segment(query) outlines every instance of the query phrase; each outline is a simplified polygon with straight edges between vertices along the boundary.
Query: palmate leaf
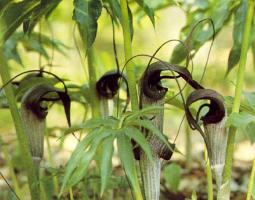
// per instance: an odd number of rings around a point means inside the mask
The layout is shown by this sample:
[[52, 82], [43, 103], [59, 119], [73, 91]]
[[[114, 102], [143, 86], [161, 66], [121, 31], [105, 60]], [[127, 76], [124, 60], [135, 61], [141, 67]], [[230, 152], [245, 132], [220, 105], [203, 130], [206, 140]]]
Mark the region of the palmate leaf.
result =
[[131, 125], [145, 128], [149, 130], [152, 134], [156, 136], [165, 143], [172, 152], [174, 152], [175, 151], [167, 139], [164, 135], [156, 126], [152, 124], [150, 120], [144, 119], [136, 119], [138, 120], [131, 121], [126, 124]]
[[152, 151], [148, 141], [146, 139], [142, 132], [138, 129], [132, 126], [127, 126], [124, 130], [126, 135], [131, 139], [133, 139], [140, 147], [145, 153], [151, 162], [153, 160]]
[[12, 34], [21, 24], [24, 20], [26, 18], [40, 5], [40, 1], [38, 0], [25, 0], [27, 1], [13, 2], [9, 3], [3, 10], [3, 11], [0, 16], [0, 47]]
[[105, 139], [113, 134], [112, 130], [107, 129], [99, 128], [101, 129], [96, 129], [94, 130], [85, 137], [77, 146], [73, 152], [70, 159], [69, 159], [65, 172], [63, 180], [63, 182], [59, 196], [64, 192], [64, 190], [69, 188], [76, 184], [85, 177], [88, 167], [96, 152], [98, 145]]
[[119, 133], [117, 137], [117, 141], [118, 153], [121, 160], [121, 163], [125, 171], [127, 177], [129, 181], [134, 192], [135, 198], [136, 199], [142, 199], [142, 195], [139, 183], [137, 172], [135, 166], [135, 162], [130, 139], [124, 134], [126, 133]]
[[91, 130], [102, 127], [107, 128], [112, 128], [117, 127], [118, 123], [118, 122], [115, 118], [111, 117], [107, 117], [109, 118], [93, 118], [83, 123], [78, 125], [74, 125], [71, 127], [65, 130], [64, 134], [66, 135], [67, 134], [74, 133], [72, 132], [83, 130]]
[[102, 9], [102, 5], [100, 0], [74, 0], [74, 5], [73, 20], [75, 20], [78, 25], [81, 37], [83, 41], [87, 48], [91, 47], [91, 46], [94, 42], [96, 37], [98, 24], [97, 21], [101, 14]]
[[102, 196], [107, 186], [108, 182], [108, 180], [111, 174], [112, 164], [112, 157], [114, 149], [113, 145], [114, 137], [115, 136], [111, 136], [103, 141], [102, 146], [102, 151], [100, 167], [101, 182], [101, 186], [100, 195]]
[[155, 114], [159, 112], [160, 110], [165, 109], [161, 106], [149, 106], [151, 107], [147, 107], [137, 111], [133, 111], [132, 113], [128, 113], [126, 119], [127, 122], [136, 120], [137, 119], [146, 115], [151, 114]]

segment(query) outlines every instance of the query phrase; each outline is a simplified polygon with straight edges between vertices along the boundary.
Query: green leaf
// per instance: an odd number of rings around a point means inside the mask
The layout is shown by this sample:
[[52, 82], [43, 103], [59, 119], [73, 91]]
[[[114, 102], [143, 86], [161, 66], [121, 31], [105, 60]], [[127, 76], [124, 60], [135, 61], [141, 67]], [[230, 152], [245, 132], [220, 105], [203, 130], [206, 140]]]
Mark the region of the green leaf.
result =
[[245, 103], [246, 101], [247, 103], [252, 110], [255, 111], [255, 92], [244, 92], [245, 99]]
[[36, 0], [26, 0], [28, 1], [15, 2], [11, 2], [4, 10], [2, 14], [1, 12], [0, 19], [0, 46], [6, 41], [28, 16], [40, 5], [40, 1]]
[[155, 25], [154, 12], [152, 7], [151, 6], [151, 1], [149, 0], [135, 0], [138, 4], [144, 11], [148, 16], [150, 19], [153, 25], [154, 27]]
[[138, 119], [137, 120], [129, 122], [128, 125], [138, 126], [143, 127], [149, 130], [152, 134], [156, 136], [166, 144], [170, 150], [174, 152], [174, 150], [164, 134], [149, 120], [143, 119], [144, 120]]
[[164, 168], [163, 173], [165, 179], [167, 184], [171, 191], [176, 192], [177, 192], [180, 184], [181, 178], [182, 169], [181, 168], [178, 164], [172, 163]]
[[243, 32], [245, 23], [246, 15], [248, 7], [248, 2], [243, 0], [242, 0], [240, 6], [237, 8], [235, 13], [234, 14], [234, 20], [233, 35], [233, 39], [234, 43], [236, 46], [240, 46], [242, 42]]
[[135, 120], [146, 115], [151, 114], [157, 114], [157, 113], [161, 111], [159, 110], [165, 109], [161, 106], [149, 106], [151, 107], [144, 108], [140, 110], [130, 113], [126, 114], [127, 115], [126, 120], [127, 122]]
[[[45, 47], [49, 47], [50, 48], [54, 47], [57, 51], [65, 55], [66, 55], [64, 49], [65, 49], [69, 48], [61, 42], [55, 39], [52, 39], [47, 36], [42, 34], [39, 36], [39, 34], [40, 33], [32, 33], [28, 36], [25, 36], [21, 38], [21, 41], [26, 50], [31, 51], [35, 51], [41, 53], [46, 59], [49, 58], [49, 57], [45, 49]], [[39, 37], [40, 37], [40, 41], [39, 38]]]
[[187, 51], [182, 44], [177, 44], [179, 45], [175, 46], [171, 57], [170, 62], [172, 64], [177, 64], [184, 60], [188, 55], [188, 52]]
[[14, 36], [15, 34], [13, 36], [8, 38], [5, 43], [3, 49], [5, 57], [7, 60], [11, 60], [11, 59], [13, 60], [19, 64], [23, 66], [22, 60], [20, 55], [19, 54], [18, 50], [17, 52], [17, 48], [18, 42], [17, 37]]
[[240, 59], [241, 51], [241, 47], [232, 47], [232, 48], [229, 55], [228, 60], [228, 66], [226, 74], [226, 77], [232, 69], [237, 65]]
[[[113, 0], [103, 0], [103, 2], [109, 5], [111, 12], [115, 22], [119, 22], [121, 23], [122, 18], [121, 13], [121, 9], [119, 1]], [[133, 38], [134, 30], [133, 26], [133, 22], [132, 13], [130, 8], [128, 5], [128, 10], [129, 24], [131, 35], [131, 39]]]
[[114, 147], [113, 146], [114, 137], [113, 136], [104, 140], [101, 146], [102, 146], [102, 154], [100, 166], [101, 184], [101, 193], [100, 191], [101, 196], [102, 196], [107, 186], [109, 177], [110, 177], [112, 166], [112, 159]]
[[[241, 48], [243, 36], [244, 29], [246, 17], [248, 6], [248, 1], [245, 1], [243, 0], [239, 6], [236, 10], [234, 14], [235, 18], [234, 19], [233, 38], [233, 46], [230, 52], [228, 60], [228, 67], [226, 75], [230, 72], [231, 69], [235, 67], [235, 65], [239, 62], [240, 58]], [[249, 43], [250, 43], [250, 45], [254, 42], [255, 36], [255, 20], [253, 20], [253, 24], [252, 26], [250, 35], [251, 35]]]
[[250, 123], [246, 126], [245, 131], [251, 142], [251, 144], [255, 143], [255, 122], [252, 122]]
[[78, 25], [81, 36], [82, 39], [87, 48], [91, 47], [95, 40], [97, 32], [97, 28], [98, 26], [97, 21], [99, 17], [101, 14], [102, 9], [102, 5], [100, 0], [74, 0], [74, 5], [73, 20], [75, 20]]
[[255, 122], [255, 116], [250, 114], [246, 112], [242, 112], [238, 113], [231, 113], [228, 118], [226, 125], [229, 126], [233, 126], [237, 128], [245, 128], [249, 123], [254, 122]]
[[151, 162], [153, 160], [152, 151], [149, 143], [146, 139], [142, 132], [138, 129], [134, 127], [130, 126], [126, 127], [125, 126], [124, 132], [125, 130], [125, 133], [129, 138], [134, 140], [141, 148], [145, 153]]
[[112, 15], [115, 22], [121, 22], [121, 10], [120, 6], [119, 1], [113, 0], [103, 0], [104, 3], [109, 5], [109, 8], [108, 8], [111, 12]]
[[65, 172], [61, 189], [60, 193], [60, 197], [66, 187], [67, 183], [73, 172], [78, 165], [80, 161], [83, 156], [83, 152], [87, 149], [88, 146], [94, 139], [95, 138], [102, 133], [102, 129], [97, 129], [89, 133], [88, 134], [88, 135], [79, 142], [72, 154], [69, 160], [66, 169], [65, 167]]
[[74, 125], [71, 127], [65, 130], [64, 134], [66, 135], [67, 134], [72, 133], [76, 131], [83, 130], [90, 130], [102, 127], [106, 127], [111, 128], [117, 127], [118, 122], [115, 118], [111, 117], [107, 117], [109, 118], [93, 118], [83, 123], [78, 125]]
[[33, 30], [35, 26], [43, 16], [47, 16], [50, 11], [51, 13], [53, 9], [57, 7], [57, 5], [63, 0], [53, 0], [49, 1], [47, 0], [45, 1], [41, 1], [41, 2], [40, 6], [37, 7], [30, 16], [25, 20], [27, 21], [23, 22], [27, 24], [24, 26], [23, 27], [24, 33], [26, 33], [30, 34]]
[[242, 38], [246, 16], [248, 5], [246, 1], [242, 1], [242, 2], [240, 5], [236, 10], [234, 14], [235, 18], [234, 19], [233, 38], [234, 43], [232, 48], [231, 49], [228, 59], [228, 66], [226, 74], [227, 76], [229, 73], [235, 66], [239, 61], [240, 60], [241, 48]]
[[[215, 30], [216, 34], [221, 30], [224, 25], [229, 21], [232, 13], [235, 2], [231, 1], [220, 0], [216, 2], [212, 1], [208, 1], [209, 4], [207, 9], [200, 9], [199, 7], [195, 7], [191, 6], [187, 12], [187, 21], [186, 25], [182, 28], [181, 35], [181, 39], [186, 39], [190, 33], [191, 29], [201, 20], [205, 19], [209, 17], [213, 20], [215, 26]], [[213, 33], [211, 25], [204, 22], [198, 25], [194, 31], [193, 31], [188, 43], [190, 51], [194, 51], [195, 54], [203, 44], [213, 38]], [[170, 61], [175, 64], [179, 63], [187, 57], [185, 55], [186, 53], [183, 47], [179, 43], [174, 49]]]
[[128, 6], [128, 10], [129, 24], [130, 29], [131, 41], [132, 39], [134, 34], [133, 19], [132, 12], [128, 4], [127, 8]]
[[13, 34], [12, 35], [12, 36], [8, 38], [4, 45], [4, 53], [7, 59], [12, 59], [18, 63], [18, 64], [22, 65], [22, 61], [19, 53], [17, 50], [17, 45], [22, 44], [27, 51], [34, 51], [40, 53], [47, 59], [49, 59], [48, 52], [47, 54], [46, 48], [53, 48], [64, 55], [66, 55], [65, 51], [68, 47], [61, 42], [55, 39], [52, 39], [45, 35], [41, 34], [41, 40], [39, 40], [39, 34], [37, 33], [31, 33], [29, 36], [25, 35], [21, 32], [17, 32]]
[[96, 129], [89, 134], [78, 144], [76, 148], [73, 152], [66, 168], [63, 180], [63, 182], [59, 196], [62, 194], [64, 190], [73, 186], [76, 184], [85, 177], [89, 165], [95, 154], [97, 150], [98, 145], [102, 142], [102, 140], [112, 135], [113, 133], [111, 130], [107, 129]]
[[136, 199], [143, 199], [140, 187], [137, 173], [136, 168], [134, 157], [132, 149], [131, 141], [130, 140], [124, 133], [119, 133], [121, 134], [118, 134], [117, 138], [118, 154], [121, 160], [121, 163], [124, 169], [126, 175], [129, 181], [134, 192], [135, 198]]

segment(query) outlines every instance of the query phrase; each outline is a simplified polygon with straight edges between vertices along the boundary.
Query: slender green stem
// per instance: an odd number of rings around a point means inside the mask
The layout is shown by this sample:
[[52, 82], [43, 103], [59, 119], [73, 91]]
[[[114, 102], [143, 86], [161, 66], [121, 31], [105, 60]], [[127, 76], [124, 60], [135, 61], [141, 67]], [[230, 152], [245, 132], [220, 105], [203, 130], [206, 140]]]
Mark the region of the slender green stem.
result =
[[92, 117], [100, 117], [100, 102], [99, 98], [97, 94], [96, 87], [97, 77], [96, 73], [96, 69], [95, 65], [93, 47], [90, 47], [87, 52], [88, 71], [89, 75], [89, 82], [90, 94], [90, 98], [92, 113]]
[[70, 200], [74, 200], [72, 188], [69, 189]]
[[192, 156], [192, 150], [191, 135], [190, 128], [187, 122], [185, 124], [185, 149], [186, 161], [186, 165], [189, 170], [191, 168]]
[[[24, 164], [27, 174], [30, 191], [31, 196], [31, 200], [32, 199], [40, 200], [40, 193], [39, 180], [37, 179], [36, 172], [33, 162], [29, 147], [29, 141], [27, 136], [25, 132], [24, 126], [17, 107], [14, 94], [11, 86], [7, 85], [5, 88], [5, 92], [8, 102], [10, 110], [13, 120], [16, 131], [17, 136], [22, 157], [22, 161]], [[7, 65], [6, 61], [4, 57], [2, 47], [0, 47], [0, 73], [3, 84], [4, 83], [8, 82], [10, 79], [9, 69]]]
[[251, 172], [249, 184], [247, 194], [246, 200], [251, 200], [252, 198], [252, 194], [254, 185], [255, 173], [255, 158], [253, 161], [252, 171]]
[[207, 181], [207, 188], [208, 200], [213, 200], [213, 188], [212, 173], [211, 169], [210, 160], [209, 161], [207, 151], [205, 146], [205, 150], [204, 154], [206, 163], [206, 167]]
[[[128, 7], [127, 2], [126, 0], [122, 0], [120, 1], [121, 5], [122, 21], [123, 36], [124, 40], [125, 60], [126, 61], [132, 57], [132, 52], [131, 37], [131, 33], [129, 23]], [[132, 62], [129, 62], [126, 69], [128, 82], [130, 97], [132, 110], [138, 110], [139, 108], [138, 103], [138, 99], [137, 92], [135, 75], [134, 68]]]
[[[247, 14], [246, 19], [244, 32], [243, 36], [242, 43], [241, 53], [239, 66], [237, 74], [237, 81], [235, 91], [235, 95], [232, 109], [232, 113], [236, 112], [237, 114], [239, 111], [241, 99], [241, 96], [244, 79], [244, 75], [246, 62], [247, 58], [247, 53], [249, 46], [250, 37], [250, 33], [252, 22], [253, 15], [254, 11], [254, 0], [250, 0]], [[225, 165], [223, 179], [224, 177], [224, 183], [230, 181], [231, 177], [232, 163], [234, 148], [236, 129], [232, 127], [230, 127], [228, 139], [227, 149], [226, 156], [226, 163]]]
[[[52, 157], [52, 153], [49, 137], [48, 133], [46, 136], [47, 149], [48, 153], [49, 163], [51, 167], [54, 167], [54, 162]], [[57, 176], [53, 176], [53, 180], [54, 188], [55, 195], [58, 195], [59, 189], [59, 182]]]

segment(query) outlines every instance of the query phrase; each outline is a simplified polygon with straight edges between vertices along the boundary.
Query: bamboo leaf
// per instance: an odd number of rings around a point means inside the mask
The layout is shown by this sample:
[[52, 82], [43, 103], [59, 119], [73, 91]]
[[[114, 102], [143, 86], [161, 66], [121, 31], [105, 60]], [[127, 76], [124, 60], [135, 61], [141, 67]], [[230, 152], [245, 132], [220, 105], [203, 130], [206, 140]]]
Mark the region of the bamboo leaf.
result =
[[101, 15], [102, 5], [100, 0], [74, 0], [74, 7], [73, 20], [75, 20], [78, 25], [81, 36], [83, 41], [87, 48], [91, 47], [95, 40], [97, 32], [97, 28], [98, 26], [97, 21], [100, 15]]
[[40, 5], [40, 1], [36, 0], [26, 0], [28, 1], [13, 2], [9, 3], [7, 7], [4, 9], [0, 16], [0, 47], [12, 34], [21, 24], [24, 20], [26, 18]]
[[101, 193], [100, 191], [101, 196], [102, 196], [107, 186], [109, 177], [110, 177], [112, 165], [112, 157], [114, 148], [113, 145], [114, 137], [112, 136], [103, 141], [102, 146], [102, 155], [100, 167], [101, 175]]
[[130, 126], [129, 126], [125, 128], [125, 133], [129, 138], [134, 140], [143, 150], [148, 157], [151, 162], [153, 160], [152, 151], [150, 146], [148, 142], [142, 132], [138, 129], [134, 127]]
[[121, 163], [125, 171], [127, 177], [129, 181], [134, 192], [136, 200], [137, 199], [142, 199], [142, 195], [139, 183], [137, 172], [135, 166], [135, 162], [130, 139], [123, 133], [119, 134], [118, 133], [117, 139], [118, 153], [121, 160]]

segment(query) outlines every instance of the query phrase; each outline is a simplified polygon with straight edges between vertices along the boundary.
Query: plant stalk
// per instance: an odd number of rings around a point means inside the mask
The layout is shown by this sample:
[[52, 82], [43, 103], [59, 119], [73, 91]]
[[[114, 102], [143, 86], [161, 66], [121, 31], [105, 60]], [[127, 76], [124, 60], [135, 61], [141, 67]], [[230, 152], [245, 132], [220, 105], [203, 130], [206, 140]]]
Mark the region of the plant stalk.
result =
[[93, 47], [90, 47], [87, 51], [87, 60], [88, 66], [89, 82], [90, 94], [90, 98], [92, 117], [100, 117], [100, 102], [99, 98], [97, 94], [96, 85], [97, 79], [95, 63], [94, 56], [94, 52]]
[[252, 200], [252, 194], [254, 185], [255, 173], [255, 158], [253, 161], [252, 171], [251, 172], [249, 184], [247, 194], [246, 200]]
[[[30, 192], [31, 198], [32, 199], [40, 200], [40, 190], [38, 177], [37, 177], [35, 168], [30, 151], [29, 146], [29, 142], [28, 137], [25, 132], [24, 126], [17, 106], [16, 103], [14, 94], [11, 85], [9, 84], [4, 88], [5, 92], [8, 102], [10, 110], [13, 120], [16, 131], [18, 141], [21, 153], [23, 157], [22, 161], [25, 167], [27, 175]], [[3, 50], [1, 46], [0, 49], [0, 73], [3, 84], [9, 81], [10, 79], [9, 68], [3, 54]]]
[[[254, 0], [249, 0], [248, 9], [248, 11], [246, 17], [244, 32], [242, 42], [240, 61], [238, 70], [237, 75], [237, 81], [235, 91], [235, 95], [232, 109], [232, 113], [238, 113], [239, 111], [240, 106], [242, 89], [244, 81], [244, 75], [248, 49], [249, 48], [250, 34], [254, 10]], [[231, 176], [232, 164], [234, 148], [235, 136], [236, 132], [236, 128], [230, 126], [229, 133], [227, 146], [226, 157], [226, 161], [224, 170], [223, 179], [224, 183], [230, 182]], [[230, 189], [229, 192], [230, 194]]]
[[[128, 7], [127, 2], [126, 0], [121, 0], [120, 2], [121, 6], [122, 22], [123, 35], [124, 41], [125, 61], [126, 61], [132, 57], [132, 52], [131, 37], [131, 33], [129, 23]], [[134, 69], [132, 62], [129, 62], [126, 67], [127, 76], [129, 93], [130, 94], [131, 106], [132, 110], [138, 110], [139, 108], [137, 90], [136, 85], [136, 81]]]
[[[46, 136], [47, 149], [48, 153], [48, 155], [49, 163], [51, 167], [54, 167], [54, 162], [52, 157], [52, 153], [49, 137], [48, 133]], [[58, 177], [54, 175], [53, 178], [53, 182], [55, 195], [58, 195], [59, 191], [59, 184]]]
[[205, 150], [204, 154], [206, 163], [206, 167], [207, 183], [207, 190], [208, 200], [213, 200], [213, 188], [212, 173], [210, 162], [209, 157], [208, 159], [208, 154], [205, 146]]

